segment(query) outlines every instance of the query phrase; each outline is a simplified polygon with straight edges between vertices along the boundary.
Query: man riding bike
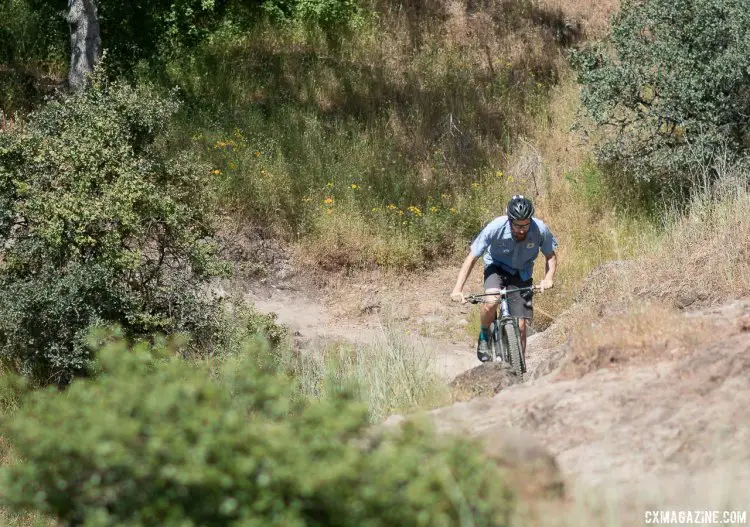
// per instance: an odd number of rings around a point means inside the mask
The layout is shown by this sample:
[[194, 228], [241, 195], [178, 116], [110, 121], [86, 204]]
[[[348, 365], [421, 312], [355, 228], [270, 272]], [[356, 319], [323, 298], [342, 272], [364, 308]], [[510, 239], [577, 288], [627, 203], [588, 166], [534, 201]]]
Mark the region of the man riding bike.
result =
[[[546, 273], [538, 288], [542, 291], [553, 287], [557, 264], [557, 241], [547, 226], [537, 218], [533, 218], [534, 208], [530, 200], [521, 195], [514, 195], [507, 205], [506, 215], [497, 217], [484, 227], [472, 244], [469, 253], [462, 266], [450, 299], [466, 303], [462, 291], [466, 281], [477, 259], [484, 255], [484, 293], [496, 292], [505, 287], [528, 287], [532, 285], [532, 275], [534, 263], [540, 251], [546, 258]], [[532, 297], [534, 292], [530, 291], [507, 294], [510, 315], [518, 318], [523, 354], [526, 346], [526, 319], [531, 319], [533, 314]], [[496, 301], [482, 304], [480, 310], [480, 331], [477, 350], [478, 358], [483, 362], [490, 360], [489, 329], [496, 315], [499, 297], [487, 297]]]

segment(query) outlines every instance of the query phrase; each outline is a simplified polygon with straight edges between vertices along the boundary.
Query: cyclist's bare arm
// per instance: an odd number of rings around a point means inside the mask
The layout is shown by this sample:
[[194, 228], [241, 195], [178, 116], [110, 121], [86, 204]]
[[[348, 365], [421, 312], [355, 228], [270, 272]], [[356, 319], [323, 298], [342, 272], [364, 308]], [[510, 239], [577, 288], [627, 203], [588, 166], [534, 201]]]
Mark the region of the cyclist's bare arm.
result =
[[458, 301], [465, 302], [462, 292], [464, 286], [478, 258], [470, 251], [463, 263], [461, 268], [455, 285], [452, 293], [451, 294], [451, 299]]
[[556, 252], [553, 251], [549, 256], [545, 255], [546, 262], [545, 263], [545, 276], [541, 283], [539, 284], [542, 290], [552, 288], [554, 285], [554, 278], [557, 268], [557, 257]]

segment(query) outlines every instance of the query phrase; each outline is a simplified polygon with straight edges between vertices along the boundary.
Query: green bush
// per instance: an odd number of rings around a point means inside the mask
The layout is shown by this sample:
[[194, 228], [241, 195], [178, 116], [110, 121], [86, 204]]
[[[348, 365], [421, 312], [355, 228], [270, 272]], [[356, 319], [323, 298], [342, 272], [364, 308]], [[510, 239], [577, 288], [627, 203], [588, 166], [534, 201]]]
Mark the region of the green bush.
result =
[[614, 18], [611, 35], [604, 45], [599, 43], [573, 55], [573, 61], [579, 72], [579, 80], [583, 86], [582, 102], [598, 131], [603, 132], [598, 151], [601, 161], [616, 166], [629, 181], [646, 180], [657, 181], [662, 188], [673, 186], [684, 189], [704, 166], [710, 166], [715, 156], [741, 154], [749, 147], [750, 77], [750, 4], [743, 0], [628, 0], [623, 2], [621, 12]]
[[188, 526], [277, 526], [507, 525], [514, 500], [497, 467], [483, 457], [481, 447], [465, 440], [439, 439], [415, 424], [398, 433], [375, 433], [370, 429], [366, 409], [344, 393], [304, 407], [284, 374], [278, 372], [264, 347], [249, 347], [245, 360], [229, 361], [213, 373], [184, 361], [159, 359], [169, 348], [150, 350], [143, 346], [130, 351], [117, 339], [99, 353], [103, 372], [96, 380], [76, 380], [64, 394], [43, 391], [32, 394], [6, 428], [23, 461], [4, 470], [1, 496], [14, 510], [29, 508], [88, 526]]
[[355, 27], [363, 20], [363, 14], [358, 1], [354, 0], [265, 0], [262, 5], [263, 9], [273, 21], [283, 22], [300, 21], [310, 24], [317, 25], [325, 31], [331, 31], [344, 30]]
[[203, 282], [223, 270], [213, 255], [211, 210], [212, 196], [208, 169], [185, 154], [166, 160], [155, 141], [178, 106], [173, 98], [163, 99], [145, 89], [135, 89], [125, 85], [97, 82], [86, 92], [48, 103], [20, 126], [0, 135], [0, 308], [0, 356], [6, 362], [44, 382], [65, 381], [84, 368], [90, 354], [83, 341], [90, 325], [121, 324], [131, 336], [145, 336], [153, 332], [193, 331], [199, 342], [212, 338], [217, 306], [202, 293]]

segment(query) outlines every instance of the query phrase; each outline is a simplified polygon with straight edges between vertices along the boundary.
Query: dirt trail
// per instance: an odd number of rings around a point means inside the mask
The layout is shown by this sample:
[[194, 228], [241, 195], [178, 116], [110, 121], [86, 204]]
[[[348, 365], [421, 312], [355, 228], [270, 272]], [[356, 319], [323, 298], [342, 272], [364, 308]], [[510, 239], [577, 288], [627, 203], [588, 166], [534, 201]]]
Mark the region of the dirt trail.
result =
[[[713, 343], [675, 356], [666, 356], [654, 363], [602, 368], [575, 379], [559, 380], [554, 359], [561, 356], [560, 350], [546, 348], [543, 333], [529, 338], [529, 371], [525, 383], [507, 387], [493, 397], [474, 399], [427, 413], [441, 431], [481, 436], [503, 427], [517, 429], [541, 442], [555, 456], [571, 494], [585, 500], [614, 500], [621, 509], [609, 525], [641, 525], [646, 508], [717, 508], [738, 507], [750, 510], [750, 323], [750, 300], [690, 314], [716, 323]], [[353, 324], [317, 301], [297, 296], [293, 307], [288, 304], [286, 295], [272, 295], [267, 298], [254, 298], [258, 309], [272, 311], [305, 337], [342, 338], [362, 343], [372, 342], [379, 330], [374, 316]], [[410, 336], [436, 354], [439, 373], [449, 379], [478, 366], [468, 334], [460, 342]]]
[[[376, 315], [358, 319], [345, 318], [326, 307], [323, 302], [296, 292], [289, 294], [282, 290], [273, 290], [262, 293], [251, 294], [250, 298], [256, 308], [264, 312], [275, 312], [280, 322], [290, 327], [295, 334], [305, 340], [344, 340], [363, 345], [371, 344], [382, 338], [383, 330], [381, 319]], [[477, 362], [476, 357], [471, 351], [471, 347], [465, 343], [459, 343], [420, 336], [411, 331], [406, 331], [405, 335], [414, 346], [418, 346], [434, 353], [435, 360], [433, 366], [436, 373], [449, 381], [457, 375], [476, 366]]]

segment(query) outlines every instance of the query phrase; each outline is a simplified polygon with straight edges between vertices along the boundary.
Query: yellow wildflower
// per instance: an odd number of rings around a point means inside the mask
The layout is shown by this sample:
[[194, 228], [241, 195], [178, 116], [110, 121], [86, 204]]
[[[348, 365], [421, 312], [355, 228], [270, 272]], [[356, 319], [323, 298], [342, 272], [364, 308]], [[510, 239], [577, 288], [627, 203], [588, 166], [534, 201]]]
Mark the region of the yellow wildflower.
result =
[[380, 210], [376, 207], [374, 208], [373, 209], [372, 207], [371, 212], [377, 212]]
[[394, 210], [397, 209], [396, 205], [392, 204], [390, 204], [386, 207], [390, 210]]
[[497, 171], [495, 174], [496, 177], [502, 178], [504, 175], [503, 171]]
[[435, 206], [431, 206], [433, 207], [429, 207], [431, 208], [429, 209], [431, 213], [436, 213], [438, 210], [439, 209]]
[[457, 209], [452, 207], [452, 208], [449, 209], [449, 210], [452, 214], [456, 214], [457, 213]]
[[479, 187], [479, 184], [475, 182], [474, 182], [471, 184], [472, 188], [476, 188], [475, 189]]
[[220, 175], [221, 174], [221, 170], [217, 169], [216, 169], [212, 171], [212, 174], [216, 175]]
[[324, 201], [325, 204], [329, 205], [333, 204], [334, 201], [332, 197], [327, 197]]
[[258, 157], [261, 155], [259, 151], [255, 151], [254, 154], [257, 158]]
[[359, 186], [355, 184], [351, 184], [351, 188], [355, 190], [359, 188]]
[[333, 184], [330, 180], [329, 183], [328, 181], [326, 185], [329, 189], [330, 188], [334, 185]]

